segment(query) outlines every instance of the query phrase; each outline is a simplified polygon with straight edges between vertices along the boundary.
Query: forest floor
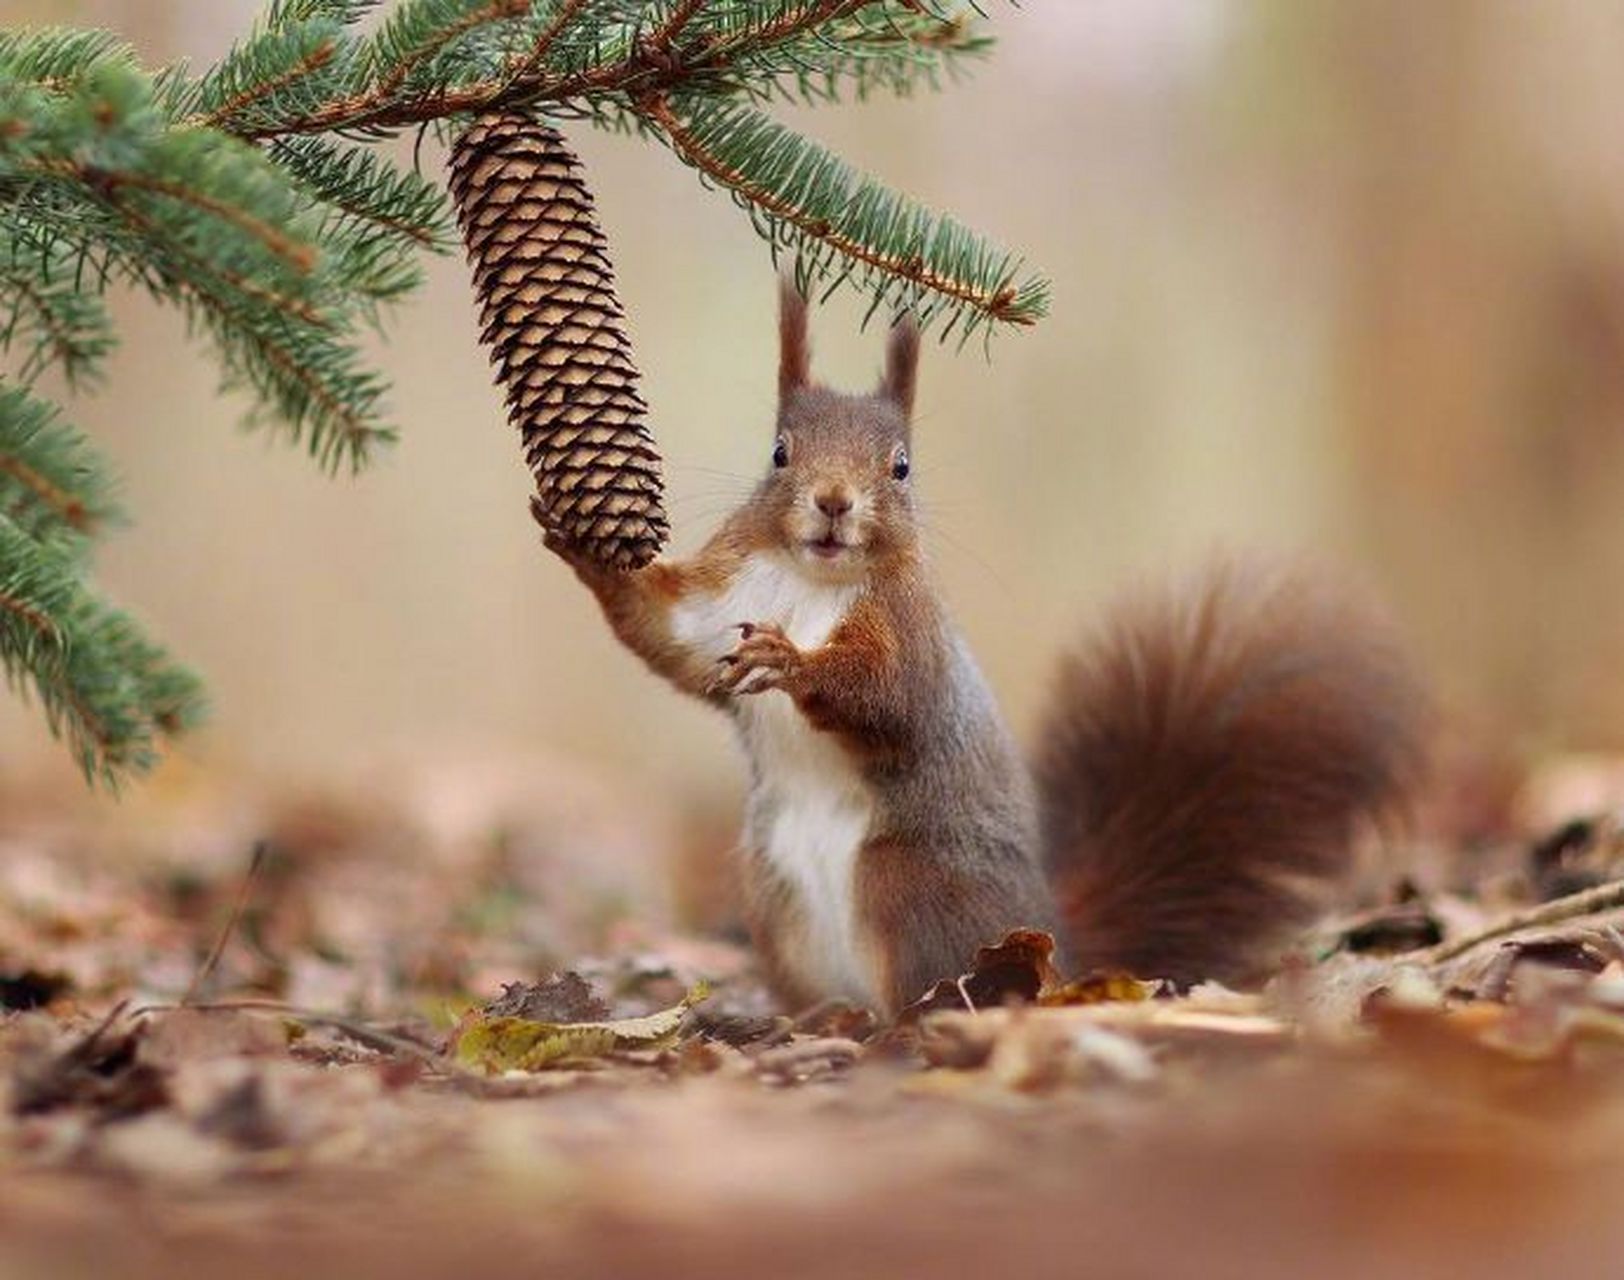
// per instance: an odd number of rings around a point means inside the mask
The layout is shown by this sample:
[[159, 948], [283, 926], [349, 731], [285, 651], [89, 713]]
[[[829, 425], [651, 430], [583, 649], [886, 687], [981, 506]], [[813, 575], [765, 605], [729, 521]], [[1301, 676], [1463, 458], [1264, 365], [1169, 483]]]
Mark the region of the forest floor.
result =
[[[1624, 939], [1613, 884], [1624, 871], [1618, 765], [1569, 760], [1530, 778], [1479, 773], [1433, 814], [1412, 871], [1372, 870], [1357, 888], [1361, 909], [1327, 921], [1259, 992], [1169, 991], [1123, 976], [1066, 986], [1045, 969], [1041, 937], [1014, 938], [898, 1030], [882, 1031], [850, 1008], [780, 1017], [727, 926], [719, 825], [629, 821], [624, 800], [556, 768], [417, 765], [384, 781], [293, 792], [172, 770], [115, 808], [63, 786], [14, 783], [0, 797], [0, 1276], [196, 1275], [801, 1275], [1394, 1276], [1617, 1275], [1624, 1244]], [[1559, 919], [1483, 936], [1541, 906]]]

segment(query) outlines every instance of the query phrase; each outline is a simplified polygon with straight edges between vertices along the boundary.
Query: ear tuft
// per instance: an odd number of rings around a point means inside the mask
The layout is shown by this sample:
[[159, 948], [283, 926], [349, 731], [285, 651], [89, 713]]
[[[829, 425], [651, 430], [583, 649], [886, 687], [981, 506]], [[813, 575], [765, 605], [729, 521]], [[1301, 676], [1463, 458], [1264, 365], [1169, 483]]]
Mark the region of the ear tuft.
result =
[[781, 401], [809, 383], [811, 350], [808, 332], [808, 303], [789, 276], [784, 276], [780, 283], [780, 343], [779, 396]]
[[901, 409], [905, 418], [911, 418], [916, 388], [920, 339], [917, 325], [911, 315], [904, 315], [894, 324], [887, 342], [885, 369], [878, 393], [892, 401]]

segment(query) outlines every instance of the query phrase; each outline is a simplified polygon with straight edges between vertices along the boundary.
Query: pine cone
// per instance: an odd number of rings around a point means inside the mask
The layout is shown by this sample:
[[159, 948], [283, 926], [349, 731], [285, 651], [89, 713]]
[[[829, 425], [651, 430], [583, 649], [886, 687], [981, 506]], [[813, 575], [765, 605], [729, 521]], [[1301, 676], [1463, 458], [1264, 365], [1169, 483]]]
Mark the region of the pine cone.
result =
[[476, 121], [452, 147], [450, 183], [482, 307], [482, 342], [487, 343], [538, 489], [531, 508], [542, 526], [606, 566], [627, 570], [649, 563], [668, 536], [659, 456], [650, 431], [606, 246], [578, 160], [558, 130], [518, 113], [504, 113]]

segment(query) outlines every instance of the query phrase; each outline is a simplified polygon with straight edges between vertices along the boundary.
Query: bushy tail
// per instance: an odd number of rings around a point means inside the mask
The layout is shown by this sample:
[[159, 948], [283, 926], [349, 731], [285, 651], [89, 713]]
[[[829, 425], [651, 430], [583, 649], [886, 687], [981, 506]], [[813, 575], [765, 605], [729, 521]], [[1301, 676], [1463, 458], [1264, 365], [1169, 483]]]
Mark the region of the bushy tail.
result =
[[1420, 687], [1391, 632], [1372, 612], [1308, 579], [1225, 567], [1184, 594], [1133, 602], [1090, 644], [1065, 660], [1036, 763], [1049, 864], [1074, 970], [1116, 969], [1182, 981], [1246, 979], [1313, 910], [1315, 885], [1346, 869], [1360, 828], [1402, 803], [1420, 771], [1425, 713]]

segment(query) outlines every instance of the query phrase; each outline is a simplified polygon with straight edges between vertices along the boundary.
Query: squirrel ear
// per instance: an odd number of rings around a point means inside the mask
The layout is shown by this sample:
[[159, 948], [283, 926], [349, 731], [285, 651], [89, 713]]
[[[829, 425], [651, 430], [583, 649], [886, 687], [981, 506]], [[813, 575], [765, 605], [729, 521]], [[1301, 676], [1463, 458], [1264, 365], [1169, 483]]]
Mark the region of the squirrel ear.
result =
[[792, 392], [807, 385], [810, 379], [810, 343], [808, 333], [808, 304], [790, 277], [784, 276], [780, 283], [780, 343], [779, 394], [781, 401]]
[[911, 316], [905, 315], [894, 324], [887, 342], [885, 369], [878, 393], [894, 402], [902, 411], [905, 418], [911, 418], [917, 380], [917, 370], [919, 351], [919, 333], [917, 325]]

